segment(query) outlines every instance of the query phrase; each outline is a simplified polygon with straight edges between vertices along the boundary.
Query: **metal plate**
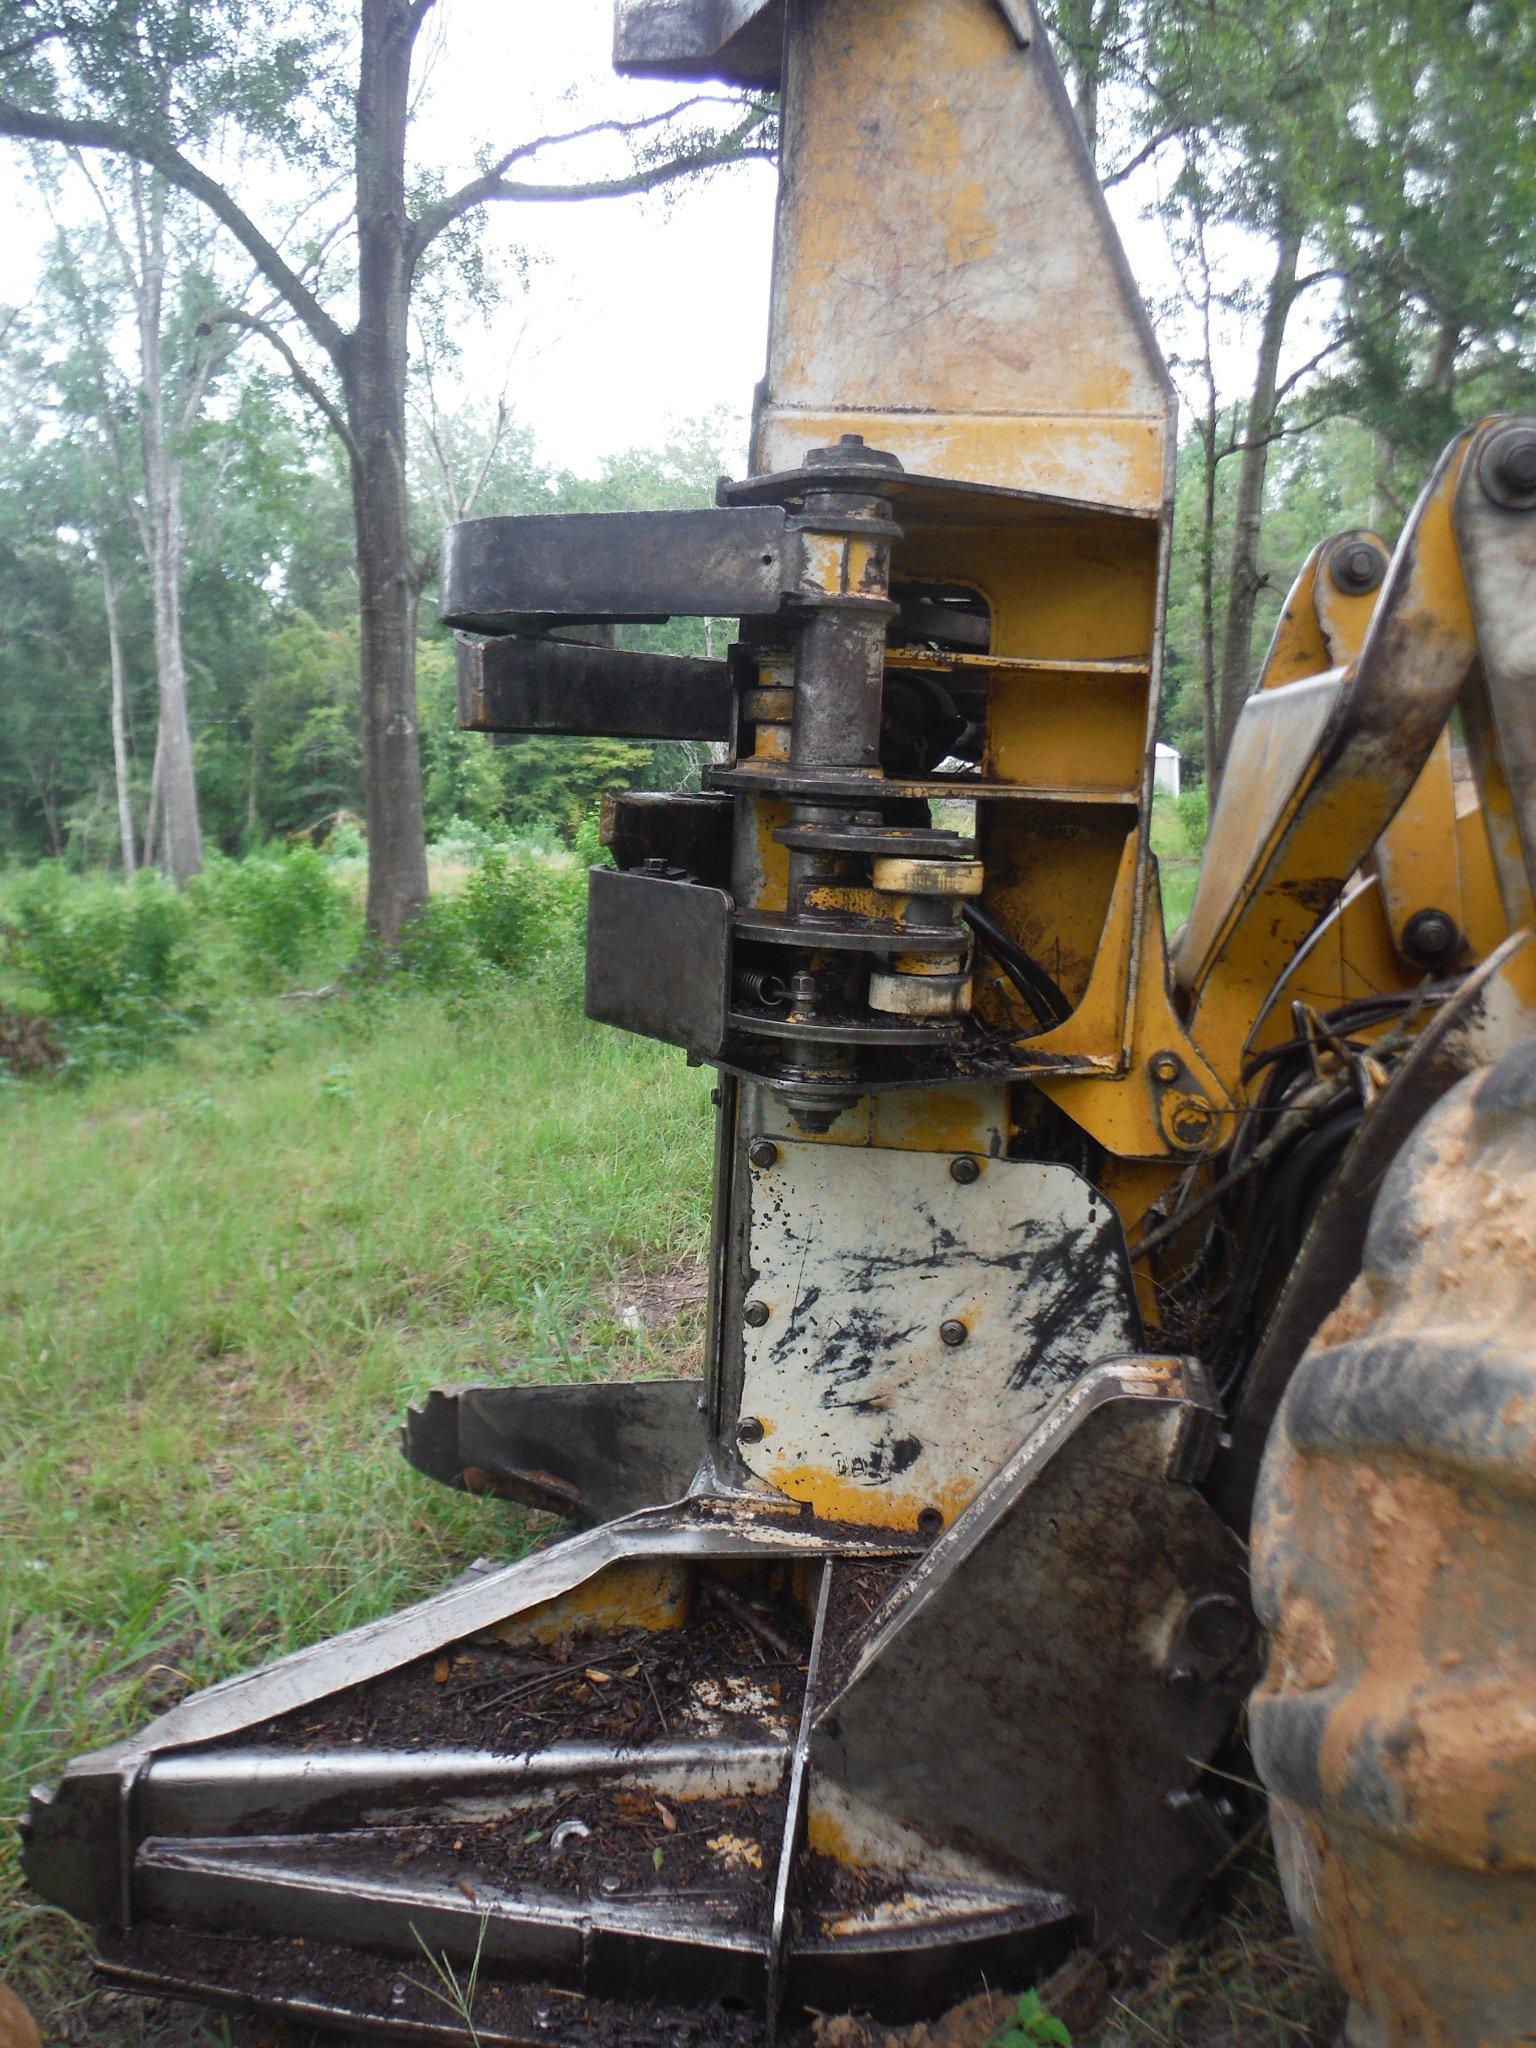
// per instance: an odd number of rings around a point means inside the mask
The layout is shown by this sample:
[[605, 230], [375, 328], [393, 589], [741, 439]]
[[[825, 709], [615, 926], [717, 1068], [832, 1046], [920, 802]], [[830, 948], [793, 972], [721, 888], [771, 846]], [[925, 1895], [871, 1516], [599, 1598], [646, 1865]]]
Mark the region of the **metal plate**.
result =
[[459, 522], [444, 534], [439, 615], [449, 625], [494, 633], [513, 631], [533, 620], [624, 623], [683, 616], [764, 616], [778, 612], [787, 580], [785, 514], [777, 505], [745, 508], [491, 517]]
[[595, 866], [589, 874], [586, 1011], [589, 1018], [684, 1047], [704, 1059], [717, 1055], [724, 1041], [730, 981], [732, 899], [726, 891]]
[[614, 65], [623, 74], [680, 78], [712, 78], [772, 90], [779, 86], [784, 22], [784, 0], [616, 0]]
[[[742, 1415], [764, 1432], [741, 1453], [756, 1474], [825, 1511], [907, 1527], [929, 1506], [951, 1518], [1014, 1448], [1046, 1405], [1090, 1365], [1136, 1349], [1139, 1335], [1119, 1222], [1104, 1198], [1070, 1168], [1056, 1164], [987, 1160], [971, 1185], [951, 1177], [951, 1155], [828, 1145], [785, 1139], [773, 1167], [753, 1174], [750, 1229], [751, 1299], [767, 1308], [767, 1320], [745, 1328]], [[965, 1325], [964, 1342], [947, 1345], [940, 1330], [947, 1322]]]
[[472, 731], [715, 741], [729, 739], [732, 729], [732, 696], [724, 661], [595, 647], [537, 637], [501, 637], [482, 642], [460, 635], [457, 641], [458, 723]]

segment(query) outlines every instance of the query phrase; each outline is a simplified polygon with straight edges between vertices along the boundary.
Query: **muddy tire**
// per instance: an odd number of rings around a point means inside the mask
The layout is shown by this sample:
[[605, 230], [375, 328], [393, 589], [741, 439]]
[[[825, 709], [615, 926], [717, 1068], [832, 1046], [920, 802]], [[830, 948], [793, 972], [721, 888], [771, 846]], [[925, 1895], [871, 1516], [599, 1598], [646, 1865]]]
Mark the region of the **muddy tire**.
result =
[[1536, 2038], [1536, 1039], [1456, 1087], [1425, 1119], [1392, 1166], [1375, 1205], [1360, 1279], [1319, 1331], [1288, 1389], [1266, 1455], [1253, 1524], [1255, 1599], [1271, 1638], [1268, 1668], [1250, 1707], [1254, 1754], [1267, 1787], [1287, 1898], [1299, 1931], [1348, 1992], [1350, 2048], [1527, 2048]]

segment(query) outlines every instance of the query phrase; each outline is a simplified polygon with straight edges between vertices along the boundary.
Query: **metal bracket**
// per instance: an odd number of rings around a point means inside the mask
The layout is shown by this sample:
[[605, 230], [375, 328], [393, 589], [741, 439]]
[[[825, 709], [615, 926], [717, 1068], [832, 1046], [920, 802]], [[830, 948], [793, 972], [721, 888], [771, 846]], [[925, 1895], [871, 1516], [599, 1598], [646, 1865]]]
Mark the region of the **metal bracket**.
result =
[[496, 634], [524, 631], [546, 624], [660, 622], [674, 615], [735, 617], [775, 615], [797, 583], [799, 550], [788, 534], [784, 508], [774, 505], [743, 508], [489, 517], [455, 523], [444, 534], [439, 615], [448, 625]]

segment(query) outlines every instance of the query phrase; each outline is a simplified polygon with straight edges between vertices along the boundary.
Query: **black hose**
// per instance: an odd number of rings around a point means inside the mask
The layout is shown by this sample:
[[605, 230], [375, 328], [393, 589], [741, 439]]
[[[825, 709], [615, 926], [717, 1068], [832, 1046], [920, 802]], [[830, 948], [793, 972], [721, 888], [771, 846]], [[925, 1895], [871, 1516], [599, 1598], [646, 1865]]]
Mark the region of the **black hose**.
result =
[[964, 910], [965, 920], [1007, 975], [1043, 1026], [1051, 1027], [1065, 1023], [1072, 1014], [1072, 1004], [1053, 977], [985, 912], [968, 903]]

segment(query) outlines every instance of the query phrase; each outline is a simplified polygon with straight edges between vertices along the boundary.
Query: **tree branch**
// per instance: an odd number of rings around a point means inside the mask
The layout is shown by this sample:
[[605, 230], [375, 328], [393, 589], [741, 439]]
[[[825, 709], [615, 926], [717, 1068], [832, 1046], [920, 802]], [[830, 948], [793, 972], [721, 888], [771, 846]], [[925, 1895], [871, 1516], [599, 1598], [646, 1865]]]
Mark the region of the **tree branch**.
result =
[[580, 185], [536, 185], [510, 182], [505, 175], [513, 165], [541, 151], [603, 134], [635, 135], [675, 119], [702, 105], [741, 105], [714, 95], [699, 95], [659, 114], [631, 121], [603, 120], [565, 133], [542, 136], [514, 148], [454, 192], [422, 211], [411, 232], [410, 251], [413, 266], [437, 236], [464, 214], [484, 202], [506, 200], [570, 200], [591, 197], [620, 197], [650, 190], [675, 179], [718, 164], [773, 156], [770, 150], [737, 146], [769, 117], [770, 109], [754, 105], [738, 127], [708, 146], [638, 170], [621, 178]]
[[120, 122], [93, 118], [72, 118], [40, 112], [0, 96], [0, 136], [58, 144], [67, 148], [103, 150], [126, 156], [158, 171], [166, 180], [198, 198], [236, 238], [338, 368], [344, 370], [350, 338], [223, 186], [164, 139], [140, 134]]
[[282, 358], [294, 382], [312, 402], [352, 457], [358, 455], [358, 447], [344, 413], [305, 366], [281, 331], [263, 318], [240, 308], [222, 308], [206, 317], [204, 325], [228, 324], [261, 335]]

